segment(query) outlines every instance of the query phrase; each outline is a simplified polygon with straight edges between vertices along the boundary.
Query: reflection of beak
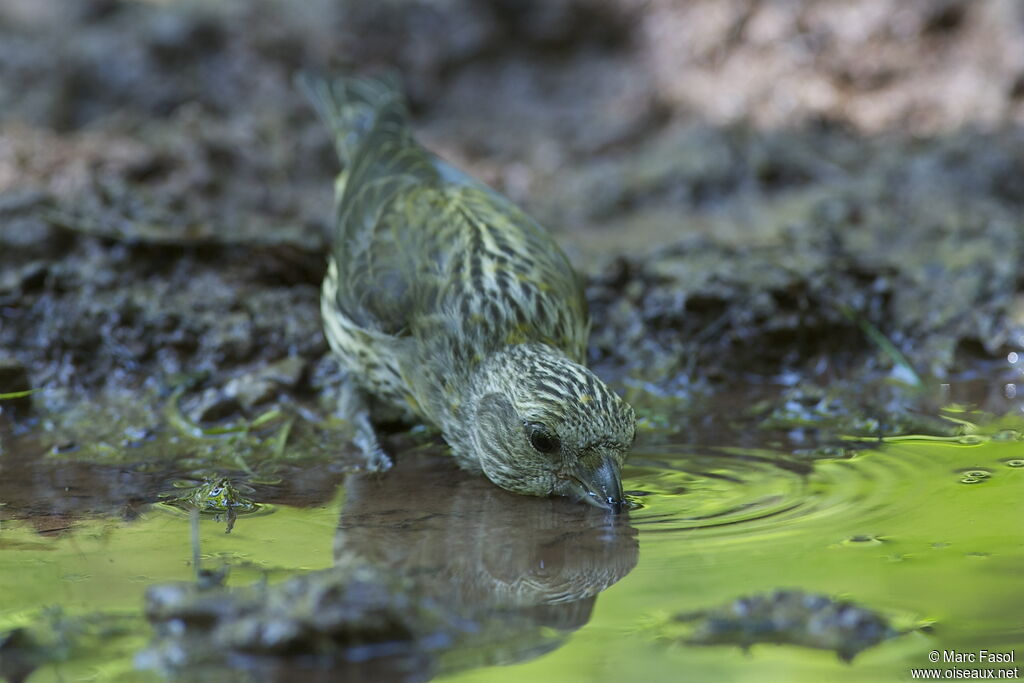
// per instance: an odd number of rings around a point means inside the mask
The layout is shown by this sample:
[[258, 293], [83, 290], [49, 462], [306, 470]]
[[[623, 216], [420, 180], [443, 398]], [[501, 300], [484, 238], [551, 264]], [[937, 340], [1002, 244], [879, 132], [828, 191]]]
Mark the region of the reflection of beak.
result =
[[615, 512], [620, 512], [625, 509], [626, 505], [621, 483], [618, 463], [611, 457], [607, 455], [601, 455], [595, 466], [581, 461], [577, 466], [570, 481], [570, 488], [582, 497], [585, 502]]

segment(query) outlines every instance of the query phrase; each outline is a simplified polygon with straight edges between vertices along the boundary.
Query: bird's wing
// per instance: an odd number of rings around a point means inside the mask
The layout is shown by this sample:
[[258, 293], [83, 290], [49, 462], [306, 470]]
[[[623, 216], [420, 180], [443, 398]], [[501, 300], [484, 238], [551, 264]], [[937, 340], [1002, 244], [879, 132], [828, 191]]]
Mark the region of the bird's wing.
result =
[[451, 202], [443, 189], [433, 186], [410, 183], [391, 196], [375, 214], [357, 231], [352, 231], [339, 250], [344, 253], [338, 256], [345, 262], [338, 304], [357, 324], [395, 336], [406, 335], [415, 316], [435, 312], [440, 297], [451, 278], [453, 270], [452, 260], [459, 253], [461, 237], [458, 218], [452, 214]]
[[338, 236], [334, 253], [340, 282], [336, 304], [356, 325], [393, 336], [407, 335], [418, 319], [442, 317], [461, 324], [472, 318], [485, 318], [491, 326], [486, 335], [494, 341], [508, 342], [544, 341], [582, 357], [586, 334], [586, 306], [575, 273], [551, 235], [506, 198], [426, 151], [413, 141], [407, 130], [385, 124], [372, 131], [364, 149], [347, 171], [338, 213]]
[[458, 215], [465, 244], [461, 264], [461, 271], [456, 274], [463, 287], [451, 287], [445, 293], [442, 304], [451, 311], [457, 304], [460, 314], [454, 317], [464, 320], [470, 314], [485, 320], [492, 340], [502, 344], [540, 342], [562, 349], [575, 359], [583, 360], [589, 328], [588, 315], [582, 285], [564, 253], [548, 232], [509, 200], [485, 186], [477, 184], [452, 188], [452, 213]]

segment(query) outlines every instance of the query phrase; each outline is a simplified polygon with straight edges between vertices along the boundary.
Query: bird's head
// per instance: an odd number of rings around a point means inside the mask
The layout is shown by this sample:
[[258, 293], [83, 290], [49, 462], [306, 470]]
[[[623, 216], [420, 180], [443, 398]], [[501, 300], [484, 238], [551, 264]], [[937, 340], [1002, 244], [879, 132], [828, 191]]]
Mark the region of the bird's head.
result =
[[472, 409], [472, 439], [482, 470], [493, 483], [515, 493], [540, 496], [559, 495], [580, 498], [591, 504], [618, 511], [625, 506], [619, 471], [635, 438], [636, 424], [633, 409], [589, 370], [558, 352], [542, 345], [523, 345], [504, 350], [482, 368], [484, 374]]

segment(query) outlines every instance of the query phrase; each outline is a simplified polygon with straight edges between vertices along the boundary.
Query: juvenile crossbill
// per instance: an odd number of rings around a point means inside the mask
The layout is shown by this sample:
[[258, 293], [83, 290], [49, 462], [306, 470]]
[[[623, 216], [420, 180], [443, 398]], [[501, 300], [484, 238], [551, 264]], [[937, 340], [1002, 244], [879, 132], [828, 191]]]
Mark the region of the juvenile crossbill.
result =
[[301, 76], [299, 81], [330, 130], [343, 168], [336, 184], [336, 227], [321, 299], [322, 319], [329, 344], [347, 373], [346, 411], [356, 426], [356, 442], [378, 469], [391, 466], [376, 438], [368, 411], [371, 400], [439, 427], [459, 464], [512, 492], [535, 496], [565, 495], [618, 511], [625, 504], [619, 471], [636, 434], [634, 410], [584, 365], [589, 323], [581, 284], [563, 252], [546, 230], [500, 194], [429, 152], [414, 140], [399, 88], [387, 80], [354, 78], [325, 81]]

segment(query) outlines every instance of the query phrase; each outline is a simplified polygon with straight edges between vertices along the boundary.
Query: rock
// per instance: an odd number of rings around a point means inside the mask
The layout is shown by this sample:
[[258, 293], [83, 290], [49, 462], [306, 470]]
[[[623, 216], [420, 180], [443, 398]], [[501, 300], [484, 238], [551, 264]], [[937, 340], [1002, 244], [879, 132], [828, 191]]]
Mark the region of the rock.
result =
[[190, 418], [194, 423], [213, 422], [226, 418], [239, 410], [241, 406], [238, 399], [225, 391], [215, 388], [209, 388], [190, 401], [192, 405], [186, 410]]
[[305, 372], [307, 361], [299, 356], [289, 356], [251, 373], [232, 379], [225, 387], [225, 393], [236, 398], [241, 405], [248, 408], [266, 403], [274, 399], [282, 389], [294, 389], [300, 382]]
[[703, 645], [730, 644], [746, 647], [758, 643], [788, 644], [835, 651], [840, 658], [848, 661], [861, 651], [899, 634], [886, 617], [874, 611], [821, 595], [795, 590], [777, 590], [771, 594], [740, 597], [724, 606], [694, 613], [676, 615], [673, 620], [692, 624], [693, 630], [685, 639], [686, 643]]
[[307, 364], [306, 359], [296, 356], [290, 356], [273, 363], [267, 366], [264, 370], [262, 374], [265, 379], [272, 381], [286, 388], [293, 389], [299, 384], [305, 371]]
[[472, 621], [459, 621], [451, 611], [412, 589], [407, 582], [391, 574], [363, 564], [353, 564], [295, 577], [275, 586], [259, 585], [237, 589], [212, 588], [204, 590], [194, 584], [167, 584], [151, 587], [146, 594], [145, 614], [154, 627], [155, 638], [150, 649], [142, 653], [143, 667], [182, 674], [226, 665], [234, 658], [249, 656], [292, 658], [311, 655], [342, 665], [353, 653], [362, 652], [361, 660], [379, 648], [386, 648], [400, 662], [408, 657], [421, 658], [430, 649], [419, 641], [430, 633], [452, 639], [464, 628], [473, 628]]
[[237, 399], [238, 403], [247, 408], [263, 404], [273, 400], [278, 394], [279, 386], [274, 382], [256, 375], [247, 375], [231, 380], [225, 387], [225, 393]]

